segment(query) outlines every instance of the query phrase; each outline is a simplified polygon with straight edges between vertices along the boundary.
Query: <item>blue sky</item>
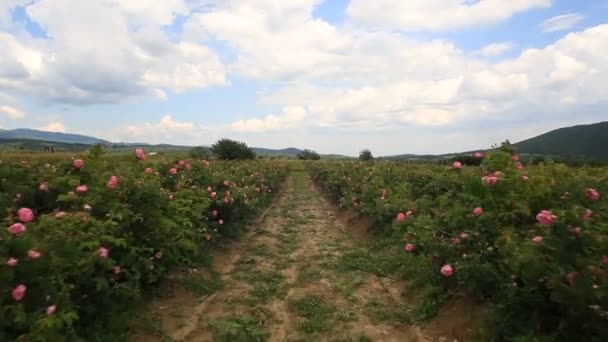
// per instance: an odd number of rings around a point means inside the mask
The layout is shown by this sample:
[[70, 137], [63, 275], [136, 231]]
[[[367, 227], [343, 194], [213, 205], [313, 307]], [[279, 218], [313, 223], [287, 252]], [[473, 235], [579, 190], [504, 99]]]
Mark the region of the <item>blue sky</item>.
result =
[[608, 119], [608, 92], [602, 84], [608, 74], [608, 3], [597, 1], [533, 0], [524, 1], [406, 0], [290, 0], [167, 0], [105, 1], [51, 0], [7, 0], [0, 4], [0, 50], [9, 52], [0, 58], [0, 127], [6, 129], [25, 127], [88, 134], [116, 141], [162, 142], [194, 145], [209, 144], [219, 137], [232, 137], [256, 146], [312, 148], [324, 153], [355, 154], [364, 147], [378, 154], [407, 153], [439, 153], [486, 147], [507, 138], [514, 141], [566, 125], [596, 122]]

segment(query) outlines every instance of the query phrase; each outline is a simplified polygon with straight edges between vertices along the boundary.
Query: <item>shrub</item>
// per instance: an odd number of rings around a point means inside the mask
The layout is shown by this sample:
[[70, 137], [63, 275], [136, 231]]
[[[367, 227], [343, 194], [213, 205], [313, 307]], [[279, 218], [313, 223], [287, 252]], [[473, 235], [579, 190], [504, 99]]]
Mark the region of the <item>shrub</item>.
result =
[[223, 160], [247, 160], [255, 158], [255, 152], [243, 142], [240, 142], [224, 138], [219, 140], [211, 146], [211, 150], [216, 157]]

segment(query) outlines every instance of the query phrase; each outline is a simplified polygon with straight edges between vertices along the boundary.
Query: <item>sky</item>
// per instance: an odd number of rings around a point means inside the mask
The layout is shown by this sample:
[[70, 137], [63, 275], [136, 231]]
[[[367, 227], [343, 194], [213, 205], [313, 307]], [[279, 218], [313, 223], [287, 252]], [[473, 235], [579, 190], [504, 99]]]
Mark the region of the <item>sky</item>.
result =
[[354, 155], [366, 147], [377, 155], [408, 153], [446, 153], [484, 148], [508, 139], [514, 142], [563, 126], [608, 121], [608, 0], [171, 0], [0, 0], [0, 129], [29, 128], [91, 135], [113, 141], [207, 145], [222, 137], [245, 141], [252, 146], [274, 148], [294, 147], [314, 149], [319, 152]]

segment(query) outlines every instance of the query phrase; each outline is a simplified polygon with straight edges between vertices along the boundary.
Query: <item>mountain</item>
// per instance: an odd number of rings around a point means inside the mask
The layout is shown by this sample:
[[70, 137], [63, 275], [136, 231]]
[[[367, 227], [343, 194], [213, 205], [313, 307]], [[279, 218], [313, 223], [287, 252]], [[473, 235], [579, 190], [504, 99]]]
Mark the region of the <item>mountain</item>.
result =
[[[97, 143], [102, 143], [108, 146], [114, 151], [118, 151], [131, 149], [137, 146], [144, 147], [150, 151], [189, 151], [193, 146], [162, 144], [112, 142], [84, 135], [43, 131], [31, 129], [24, 129], [4, 130], [0, 129], [0, 150], [16, 150], [21, 149], [33, 151], [43, 151], [52, 145], [56, 151], [83, 151], [88, 149], [93, 145]], [[257, 155], [261, 155], [269, 157], [289, 157], [296, 158], [303, 150], [291, 147], [282, 149], [253, 148]], [[331, 158], [345, 158], [347, 157], [336, 155], [322, 155], [322, 157]]]
[[584, 125], [580, 125], [553, 130], [538, 136], [513, 144], [517, 149], [518, 153], [524, 154], [545, 155], [551, 155], [569, 157], [580, 157], [599, 160], [608, 160], [608, 121], [599, 123]]
[[74, 134], [42, 131], [31, 129], [15, 129], [13, 130], [0, 130], [0, 139], [6, 140], [11, 139], [39, 140], [51, 142], [55, 142], [75, 144], [83, 144], [92, 145], [99, 142], [104, 143], [110, 143], [102, 139], [82, 135]]

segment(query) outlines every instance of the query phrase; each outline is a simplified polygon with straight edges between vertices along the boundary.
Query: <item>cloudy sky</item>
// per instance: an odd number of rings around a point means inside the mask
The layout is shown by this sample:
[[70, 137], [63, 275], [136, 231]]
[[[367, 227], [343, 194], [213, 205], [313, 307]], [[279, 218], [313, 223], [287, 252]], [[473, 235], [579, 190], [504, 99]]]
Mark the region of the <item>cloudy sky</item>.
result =
[[507, 138], [515, 141], [566, 125], [597, 122], [608, 119], [608, 0], [145, 0], [0, 0], [0, 127], [6, 129], [22, 127], [87, 134], [115, 141], [191, 144], [208, 144], [220, 137], [236, 138], [255, 146], [311, 148], [323, 153], [355, 154], [364, 147], [377, 154], [451, 152], [486, 147]]

